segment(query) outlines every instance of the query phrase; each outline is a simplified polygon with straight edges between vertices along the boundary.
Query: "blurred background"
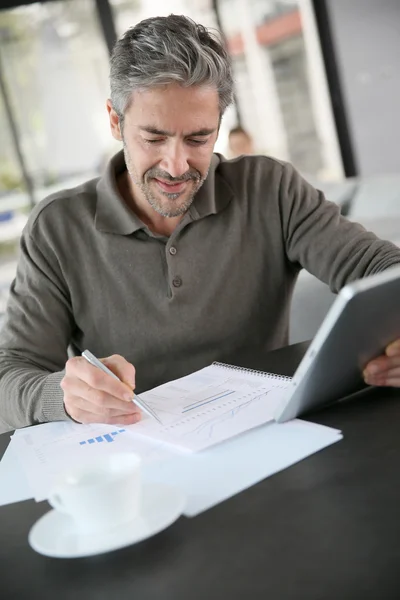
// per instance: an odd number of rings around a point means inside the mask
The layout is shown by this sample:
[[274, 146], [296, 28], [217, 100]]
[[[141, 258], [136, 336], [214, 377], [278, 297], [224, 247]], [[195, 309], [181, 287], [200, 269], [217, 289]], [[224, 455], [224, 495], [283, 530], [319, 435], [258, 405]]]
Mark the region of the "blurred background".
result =
[[[53, 0], [41, 2], [0, 0], [0, 314], [4, 309], [9, 285], [14, 275], [20, 234], [32, 207], [50, 193], [99, 175], [108, 159], [119, 147], [110, 134], [105, 104], [108, 94], [108, 58], [115, 41], [127, 29], [146, 17], [180, 12], [219, 31], [232, 57], [235, 80], [235, 103], [224, 116], [216, 150], [228, 156], [236, 155], [243, 130], [251, 152], [271, 155], [292, 162], [309, 181], [324, 191], [329, 199], [339, 203], [347, 216], [375, 223], [380, 235], [388, 232], [382, 225], [384, 218], [393, 230], [393, 215], [400, 216], [400, 153], [397, 146], [400, 135], [400, 122], [397, 114], [400, 95], [400, 2], [396, 0]], [[398, 225], [387, 237], [400, 239]], [[239, 127], [239, 139], [228, 134]]]

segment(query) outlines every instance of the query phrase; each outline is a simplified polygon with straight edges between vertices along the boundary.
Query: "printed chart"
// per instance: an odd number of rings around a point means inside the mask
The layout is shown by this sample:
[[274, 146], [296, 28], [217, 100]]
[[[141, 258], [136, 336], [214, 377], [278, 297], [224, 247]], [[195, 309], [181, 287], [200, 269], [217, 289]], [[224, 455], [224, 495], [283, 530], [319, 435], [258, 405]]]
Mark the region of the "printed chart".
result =
[[141, 395], [161, 419], [163, 426], [147, 418], [135, 426], [135, 432], [160, 440], [191, 451], [197, 451], [225, 440], [249, 429], [273, 420], [277, 405], [285, 394], [288, 382], [271, 377], [250, 374], [246, 372], [242, 374], [232, 370], [211, 366], [191, 375], [158, 387]]
[[113, 431], [108, 433], [108, 432], [98, 436], [77, 442], [82, 446], [87, 444], [89, 445], [97, 443], [102, 443], [104, 442], [111, 443], [115, 441], [116, 436], [125, 432], [127, 431], [124, 429], [119, 429], [115, 431]]

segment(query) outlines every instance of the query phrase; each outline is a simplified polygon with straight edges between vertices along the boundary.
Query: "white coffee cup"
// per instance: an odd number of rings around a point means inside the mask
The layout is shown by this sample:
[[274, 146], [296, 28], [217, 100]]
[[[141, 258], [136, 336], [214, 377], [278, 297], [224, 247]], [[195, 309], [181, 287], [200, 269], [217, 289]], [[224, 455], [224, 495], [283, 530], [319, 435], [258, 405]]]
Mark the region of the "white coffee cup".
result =
[[69, 515], [73, 520], [78, 531], [84, 533], [96, 533], [108, 530], [132, 520], [139, 515], [140, 507], [140, 493], [141, 489], [140, 466], [141, 460], [139, 456], [133, 453], [122, 452], [108, 455], [100, 460], [72, 468], [63, 475], [51, 492], [48, 499], [49, 503], [57, 510]]

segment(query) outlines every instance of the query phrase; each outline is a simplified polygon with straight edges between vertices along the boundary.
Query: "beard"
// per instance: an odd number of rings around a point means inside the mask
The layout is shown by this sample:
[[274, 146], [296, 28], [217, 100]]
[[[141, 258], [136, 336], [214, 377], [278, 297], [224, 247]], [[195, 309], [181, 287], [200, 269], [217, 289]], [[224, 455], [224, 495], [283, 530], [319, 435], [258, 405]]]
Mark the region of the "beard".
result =
[[[159, 214], [164, 217], [170, 218], [184, 215], [188, 211], [194, 200], [196, 194], [203, 184], [208, 174], [208, 171], [203, 177], [198, 170], [191, 168], [185, 173], [178, 177], [172, 177], [168, 172], [153, 166], [140, 177], [136, 171], [130, 156], [127, 146], [124, 141], [123, 146], [126, 166], [129, 174], [133, 182], [140, 190], [151, 207]], [[187, 181], [191, 182], [191, 189], [186, 189], [182, 192], [169, 192], [159, 189], [155, 190], [154, 187], [157, 186], [156, 179], [162, 180], [171, 184], [176, 184]]]

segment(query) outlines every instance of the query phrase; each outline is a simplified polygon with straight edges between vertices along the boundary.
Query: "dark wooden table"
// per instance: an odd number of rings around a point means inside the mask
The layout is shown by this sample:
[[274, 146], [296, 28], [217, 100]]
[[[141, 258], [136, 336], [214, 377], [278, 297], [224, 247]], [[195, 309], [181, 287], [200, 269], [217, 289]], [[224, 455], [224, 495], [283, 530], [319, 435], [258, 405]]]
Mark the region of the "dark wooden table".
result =
[[[28, 547], [27, 535], [34, 521], [49, 509], [48, 504], [28, 501], [0, 508], [0, 599], [103, 600], [242, 600], [246, 599], [279, 600], [399, 600], [400, 594], [400, 391], [377, 389], [314, 414], [312, 420], [343, 430], [344, 440], [277, 474], [193, 519], [181, 518], [167, 530], [142, 543], [110, 554], [84, 559], [64, 560], [45, 558]], [[285, 374], [293, 372], [306, 347], [302, 344], [267, 354], [257, 367]], [[0, 456], [5, 450], [10, 436], [0, 435]]]

